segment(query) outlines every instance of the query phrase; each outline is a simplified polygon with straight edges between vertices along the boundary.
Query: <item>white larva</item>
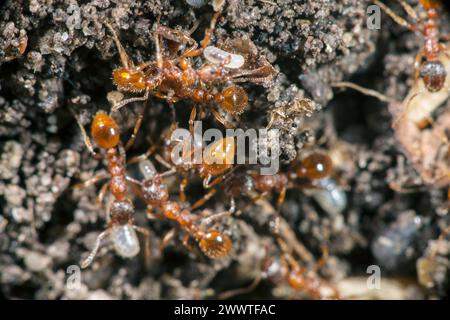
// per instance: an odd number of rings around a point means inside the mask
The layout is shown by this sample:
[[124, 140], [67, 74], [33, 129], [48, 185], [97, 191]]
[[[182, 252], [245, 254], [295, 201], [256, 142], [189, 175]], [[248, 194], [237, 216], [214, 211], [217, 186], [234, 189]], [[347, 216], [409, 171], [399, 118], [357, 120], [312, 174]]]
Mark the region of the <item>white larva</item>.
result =
[[225, 59], [229, 58], [230, 59], [229, 63], [223, 65], [228, 68], [235, 69], [242, 67], [244, 65], [245, 61], [244, 57], [240, 55], [230, 53], [218, 48], [213, 46], [209, 46], [204, 49], [203, 54], [206, 59], [211, 63], [218, 64], [222, 63]]
[[327, 212], [331, 215], [336, 215], [340, 214], [344, 210], [347, 205], [347, 196], [343, 189], [336, 183], [336, 181], [330, 178], [326, 178], [319, 181], [319, 187], [322, 189], [315, 189], [304, 191], [309, 195]]
[[139, 162], [139, 167], [140, 171], [146, 180], [148, 179], [152, 179], [156, 174], [157, 172], [152, 162], [146, 159]]
[[117, 254], [125, 258], [131, 258], [135, 256], [139, 253], [140, 249], [139, 241], [135, 230], [132, 225], [126, 224], [122, 225], [114, 226], [111, 232], [110, 239], [112, 240], [114, 248]]

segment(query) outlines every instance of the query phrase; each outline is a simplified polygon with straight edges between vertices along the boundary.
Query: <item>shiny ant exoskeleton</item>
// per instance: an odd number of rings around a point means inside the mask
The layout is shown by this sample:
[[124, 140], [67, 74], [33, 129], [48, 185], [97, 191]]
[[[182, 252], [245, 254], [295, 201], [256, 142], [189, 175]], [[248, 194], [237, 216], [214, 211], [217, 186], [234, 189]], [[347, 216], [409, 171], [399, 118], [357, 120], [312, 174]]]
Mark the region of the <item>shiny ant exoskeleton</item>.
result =
[[[213, 17], [210, 26], [207, 30], [199, 48], [197, 42], [186, 33], [163, 26], [157, 22], [154, 29], [156, 52], [156, 60], [144, 62], [136, 66], [126, 53], [115, 31], [110, 25], [106, 24], [113, 35], [120, 57], [122, 66], [113, 71], [113, 79], [119, 91], [138, 93], [144, 93], [144, 96], [126, 99], [113, 106], [112, 111], [114, 112], [130, 102], [147, 100], [151, 95], [163, 99], [170, 103], [174, 103], [182, 99], [189, 99], [201, 105], [216, 103], [228, 114], [237, 115], [243, 112], [248, 102], [248, 96], [242, 87], [234, 85], [224, 87], [220, 92], [216, 88], [219, 84], [243, 82], [263, 82], [268, 80], [274, 75], [274, 69], [267, 60], [258, 54], [256, 48], [250, 40], [233, 40], [225, 42], [223, 50], [212, 46], [208, 46], [219, 15], [218, 11]], [[194, 68], [192, 59], [203, 54], [206, 61], [198, 68]], [[218, 121], [227, 126], [226, 121], [215, 109], [209, 108]], [[168, 41], [167, 49], [161, 45], [160, 36]], [[195, 106], [191, 113], [196, 114]]]
[[[424, 39], [424, 44], [422, 50], [416, 55], [415, 62], [415, 80], [419, 77], [423, 79], [426, 89], [430, 92], [436, 92], [442, 90], [446, 82], [447, 72], [445, 66], [439, 59], [439, 55], [447, 50], [446, 46], [442, 41], [450, 40], [450, 34], [442, 36], [439, 31], [439, 15], [438, 11], [440, 4], [440, 0], [420, 0], [421, 4], [426, 11], [427, 17], [420, 22], [417, 14], [411, 6], [402, 0], [397, 0], [402, 6], [410, 17], [414, 19], [415, 23], [410, 23], [395, 13], [379, 0], [374, 0], [374, 3], [380, 7], [398, 24], [405, 27], [414, 32], [418, 32], [422, 34]], [[423, 57], [426, 60], [422, 63]]]
[[[137, 231], [143, 234], [146, 240], [146, 254], [148, 254], [149, 246], [148, 242], [149, 236], [149, 231], [134, 224], [134, 215], [135, 211], [133, 203], [127, 196], [127, 183], [131, 178], [128, 177], [125, 170], [125, 155], [123, 149], [120, 145], [120, 136], [119, 127], [113, 118], [102, 112], [98, 112], [92, 121], [91, 130], [92, 139], [96, 145], [105, 151], [103, 157], [107, 164], [108, 170], [108, 174], [100, 174], [83, 183], [84, 186], [88, 186], [104, 179], [109, 178], [109, 183], [103, 186], [98, 197], [102, 200], [106, 192], [106, 187], [109, 186], [109, 189], [114, 199], [109, 208], [109, 222], [105, 231], [99, 234], [97, 238], [93, 249], [87, 258], [82, 262], [81, 267], [85, 268], [89, 266], [95, 257], [103, 239], [109, 237], [113, 244], [115, 250], [121, 257], [130, 258], [136, 256], [140, 250], [139, 241], [135, 231]], [[76, 118], [82, 132], [85, 144], [91, 153], [96, 157], [101, 156], [94, 151], [93, 146], [83, 126], [78, 118]]]
[[144, 176], [143, 181], [132, 181], [136, 184], [140, 186], [143, 198], [148, 206], [147, 211], [149, 215], [153, 215], [153, 209], [159, 210], [163, 217], [176, 222], [185, 231], [187, 236], [184, 241], [186, 244], [189, 236], [193, 236], [198, 243], [199, 247], [204, 254], [210, 258], [216, 259], [225, 257], [229, 255], [232, 249], [232, 241], [226, 234], [222, 233], [215, 229], [205, 229], [206, 225], [218, 218], [229, 215], [229, 212], [220, 213], [203, 219], [199, 225], [196, 223], [199, 218], [191, 213], [189, 209], [183, 208], [176, 202], [170, 200], [168, 189], [163, 181], [163, 177], [171, 172], [159, 174], [150, 160], [142, 160], [139, 164], [141, 172]]

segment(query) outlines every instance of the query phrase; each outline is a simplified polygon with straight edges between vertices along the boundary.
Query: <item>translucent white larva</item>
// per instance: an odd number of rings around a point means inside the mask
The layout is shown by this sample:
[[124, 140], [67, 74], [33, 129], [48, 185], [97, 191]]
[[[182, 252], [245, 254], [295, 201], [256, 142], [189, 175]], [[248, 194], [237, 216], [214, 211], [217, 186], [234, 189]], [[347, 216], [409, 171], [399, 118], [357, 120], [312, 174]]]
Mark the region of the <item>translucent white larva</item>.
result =
[[245, 60], [243, 56], [237, 54], [233, 54], [213, 46], [205, 47], [203, 54], [206, 59], [211, 63], [218, 64], [222, 63], [225, 59], [230, 58], [229, 62], [224, 66], [228, 68], [235, 69], [242, 67], [244, 64]]
[[319, 180], [320, 189], [309, 190], [305, 192], [313, 197], [322, 208], [331, 215], [335, 215], [340, 214], [344, 210], [347, 205], [347, 196], [345, 192], [336, 182], [336, 181], [330, 178], [327, 178]]
[[157, 172], [152, 162], [146, 159], [139, 162], [139, 168], [141, 172], [145, 179], [150, 179], [154, 177], [157, 173]]
[[129, 224], [121, 225], [114, 226], [111, 232], [110, 238], [113, 242], [114, 248], [118, 255], [126, 258], [130, 258], [135, 256], [139, 253], [140, 249], [139, 241], [136, 232], [133, 227], [133, 226]]

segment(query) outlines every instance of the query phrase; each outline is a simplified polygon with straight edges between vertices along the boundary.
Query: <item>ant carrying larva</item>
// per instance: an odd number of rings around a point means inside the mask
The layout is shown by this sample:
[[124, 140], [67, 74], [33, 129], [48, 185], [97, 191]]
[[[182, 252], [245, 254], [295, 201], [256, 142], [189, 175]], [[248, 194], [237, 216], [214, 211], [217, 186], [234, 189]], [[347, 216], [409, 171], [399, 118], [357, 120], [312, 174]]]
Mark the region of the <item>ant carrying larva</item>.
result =
[[124, 149], [120, 144], [120, 136], [119, 127], [113, 118], [105, 113], [99, 111], [93, 119], [91, 127], [91, 135], [94, 142], [100, 148], [106, 152], [103, 156], [95, 152], [92, 143], [83, 126], [80, 120], [76, 117], [77, 122], [81, 130], [85, 144], [93, 156], [104, 158], [107, 164], [108, 170], [108, 174], [100, 174], [95, 176], [83, 183], [85, 187], [105, 179], [110, 178], [109, 182], [102, 187], [98, 197], [101, 202], [106, 192], [106, 185], [114, 198], [109, 207], [109, 221], [106, 230], [100, 233], [90, 254], [81, 264], [81, 268], [86, 268], [92, 263], [104, 238], [109, 238], [112, 242], [116, 253], [122, 257], [129, 258], [136, 256], [140, 251], [140, 246], [136, 231], [144, 235], [146, 240], [145, 249], [145, 254], [149, 256], [149, 231], [134, 224], [134, 217], [135, 209], [133, 204], [127, 195], [127, 183], [131, 178], [127, 176], [125, 169], [126, 162]]
[[[113, 106], [112, 112], [115, 112], [129, 103], [137, 101], [146, 101], [151, 95], [163, 99], [170, 103], [174, 103], [182, 99], [189, 99], [201, 106], [215, 104], [219, 105], [222, 110], [231, 115], [238, 115], [243, 112], [248, 103], [248, 96], [243, 88], [234, 84], [223, 87], [221, 91], [216, 88], [219, 84], [245, 82], [251, 82], [258, 83], [270, 80], [274, 73], [274, 69], [265, 58], [259, 55], [256, 48], [250, 40], [234, 40], [226, 41], [222, 49], [209, 45], [220, 12], [215, 12], [199, 48], [197, 42], [187, 33], [166, 27], [156, 23], [154, 29], [156, 52], [156, 57], [154, 61], [147, 61], [136, 66], [126, 53], [113, 27], [107, 23], [106, 25], [112, 34], [118, 50], [122, 66], [113, 71], [113, 80], [119, 91], [137, 93], [144, 93], [144, 96], [126, 99]], [[217, 120], [226, 126], [230, 126], [216, 109], [209, 107], [211, 112]], [[206, 61], [197, 70], [193, 66], [193, 59], [202, 55]], [[161, 37], [167, 40], [170, 44], [167, 49], [161, 42]], [[191, 112], [196, 114], [195, 106]], [[182, 50], [187, 44], [188, 48]]]

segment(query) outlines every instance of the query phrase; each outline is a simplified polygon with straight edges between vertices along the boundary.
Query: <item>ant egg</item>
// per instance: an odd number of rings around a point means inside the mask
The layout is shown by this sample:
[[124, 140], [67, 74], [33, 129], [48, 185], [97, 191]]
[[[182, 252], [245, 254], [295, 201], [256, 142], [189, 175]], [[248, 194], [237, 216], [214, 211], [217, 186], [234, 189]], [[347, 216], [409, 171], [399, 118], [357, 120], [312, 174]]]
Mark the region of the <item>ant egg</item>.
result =
[[228, 57], [229, 62], [223, 66], [232, 69], [237, 69], [243, 66], [245, 61], [244, 57], [240, 55], [230, 53], [218, 48], [213, 46], [209, 46], [204, 49], [203, 54], [206, 59], [210, 62], [214, 64], [220, 64], [224, 62]]
[[135, 231], [133, 227], [129, 223], [124, 225], [120, 225], [113, 227], [112, 231], [110, 236], [114, 246], [114, 248], [117, 254], [125, 258], [130, 258], [135, 256], [139, 253], [140, 249], [139, 241]]
[[320, 205], [320, 207], [331, 215], [336, 215], [340, 214], [344, 210], [347, 205], [347, 196], [345, 192], [336, 182], [336, 181], [330, 178], [318, 180], [318, 189], [305, 190], [304, 192], [309, 195], [313, 197], [316, 202]]
[[215, 259], [222, 258], [228, 256], [232, 248], [232, 243], [229, 237], [215, 230], [210, 230], [202, 237], [199, 243], [199, 246], [203, 253], [210, 258]]

